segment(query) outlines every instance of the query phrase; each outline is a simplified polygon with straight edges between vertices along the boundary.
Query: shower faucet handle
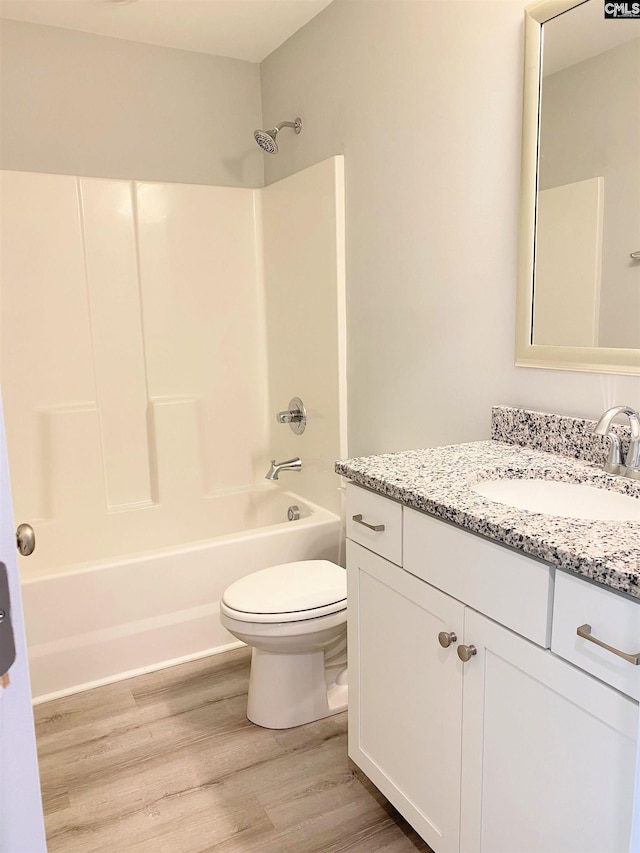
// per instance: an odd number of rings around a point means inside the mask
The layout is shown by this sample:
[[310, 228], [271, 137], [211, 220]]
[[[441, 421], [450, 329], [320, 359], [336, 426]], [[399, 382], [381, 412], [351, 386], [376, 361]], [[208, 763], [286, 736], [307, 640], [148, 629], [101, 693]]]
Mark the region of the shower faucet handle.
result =
[[283, 424], [287, 424], [295, 422], [299, 422], [301, 419], [301, 413], [295, 410], [288, 410], [277, 413], [276, 418], [277, 422]]
[[305, 406], [300, 398], [294, 397], [289, 402], [289, 410], [278, 412], [276, 416], [276, 422], [283, 424], [289, 424], [291, 429], [295, 434], [299, 435], [303, 433], [306, 427], [307, 418]]

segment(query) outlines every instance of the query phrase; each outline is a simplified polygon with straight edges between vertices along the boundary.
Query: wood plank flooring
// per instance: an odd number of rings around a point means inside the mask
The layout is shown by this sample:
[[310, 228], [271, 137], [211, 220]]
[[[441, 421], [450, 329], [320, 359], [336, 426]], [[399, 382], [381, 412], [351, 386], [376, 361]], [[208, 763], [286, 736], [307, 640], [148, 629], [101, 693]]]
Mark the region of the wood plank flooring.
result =
[[36, 727], [49, 853], [122, 853], [343, 853], [432, 853], [428, 847], [347, 758], [346, 713], [291, 730], [273, 731], [253, 726], [245, 717], [250, 651], [241, 649], [36, 706]]

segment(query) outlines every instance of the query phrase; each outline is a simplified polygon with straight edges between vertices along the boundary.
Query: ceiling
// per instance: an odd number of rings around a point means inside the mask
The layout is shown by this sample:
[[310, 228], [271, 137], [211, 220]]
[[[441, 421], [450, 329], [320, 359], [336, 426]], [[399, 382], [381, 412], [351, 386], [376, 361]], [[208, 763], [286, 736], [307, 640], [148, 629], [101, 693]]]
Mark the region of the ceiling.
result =
[[332, 0], [132, 0], [15, 0], [0, 0], [0, 17], [27, 22], [71, 29], [123, 39], [256, 62], [260, 62], [329, 4]]

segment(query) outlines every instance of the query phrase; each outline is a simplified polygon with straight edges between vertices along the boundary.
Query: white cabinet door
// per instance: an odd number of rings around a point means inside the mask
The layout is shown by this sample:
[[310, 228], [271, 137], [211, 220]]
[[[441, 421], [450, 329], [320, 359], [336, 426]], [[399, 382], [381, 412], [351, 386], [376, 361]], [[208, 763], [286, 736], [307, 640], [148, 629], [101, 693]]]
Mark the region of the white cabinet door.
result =
[[611, 688], [470, 609], [465, 615], [465, 643], [474, 645], [478, 652], [464, 666], [464, 697], [461, 850], [465, 853], [621, 853], [628, 850], [633, 791], [638, 705]]
[[[17, 563], [15, 530], [12, 512], [1, 398], [0, 400], [0, 560], [6, 567], [10, 600], [10, 616], [16, 656], [7, 673], [0, 672], [8, 686], [0, 687], [0, 853], [40, 853], [46, 849], [29, 679]], [[4, 618], [3, 631], [8, 626]], [[6, 636], [1, 640], [6, 643]]]
[[444, 649], [438, 642], [439, 632], [452, 632], [462, 638], [464, 611], [463, 605], [359, 545], [347, 541], [349, 621], [349, 755], [437, 853], [458, 851], [460, 794], [462, 666], [456, 655], [456, 642]]

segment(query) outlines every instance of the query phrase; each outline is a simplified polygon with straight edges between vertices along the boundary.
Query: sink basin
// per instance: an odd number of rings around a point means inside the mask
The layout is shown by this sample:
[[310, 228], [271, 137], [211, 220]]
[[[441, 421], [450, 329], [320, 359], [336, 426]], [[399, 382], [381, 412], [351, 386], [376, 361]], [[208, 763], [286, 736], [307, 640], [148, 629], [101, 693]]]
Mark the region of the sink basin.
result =
[[640, 500], [634, 497], [582, 484], [536, 479], [500, 479], [502, 480], [483, 481], [473, 486], [472, 491], [493, 501], [515, 508], [567, 518], [618, 521], [633, 521], [640, 522]]

